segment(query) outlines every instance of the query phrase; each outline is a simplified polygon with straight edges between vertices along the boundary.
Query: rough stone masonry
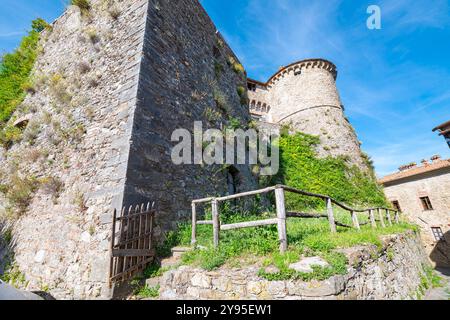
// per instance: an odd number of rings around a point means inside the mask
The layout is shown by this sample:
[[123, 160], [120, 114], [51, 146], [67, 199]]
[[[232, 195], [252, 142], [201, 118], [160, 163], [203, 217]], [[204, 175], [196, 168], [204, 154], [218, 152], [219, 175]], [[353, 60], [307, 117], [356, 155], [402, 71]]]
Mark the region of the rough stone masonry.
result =
[[403, 234], [383, 237], [382, 249], [374, 245], [361, 246], [340, 250], [349, 258], [348, 272], [344, 275], [337, 275], [323, 281], [314, 281], [307, 282], [299, 280], [269, 281], [257, 275], [262, 265], [256, 265], [238, 269], [223, 267], [216, 271], [211, 272], [187, 266], [182, 266], [177, 269], [166, 272], [159, 281], [160, 287], [160, 300], [205, 300], [209, 299], [226, 300], [232, 299], [241, 300], [393, 300], [416, 299], [420, 298], [419, 288], [425, 273], [424, 266], [429, 263], [418, 235], [410, 231]]
[[[251, 120], [248, 105], [242, 100], [242, 88], [247, 88], [247, 80], [238, 59], [217, 31], [215, 26], [197, 0], [91, 0], [92, 7], [88, 14], [73, 5], [42, 34], [41, 51], [33, 71], [34, 88], [14, 115], [9, 124], [27, 122], [22, 142], [7, 150], [0, 150], [1, 177], [32, 177], [46, 181], [46, 187], [37, 189], [25, 212], [14, 224], [13, 245], [16, 267], [25, 277], [24, 287], [31, 290], [47, 290], [58, 299], [80, 299], [107, 298], [112, 295], [108, 283], [109, 258], [109, 238], [111, 230], [112, 209], [150, 201], [156, 203], [158, 213], [155, 237], [159, 238], [189, 214], [191, 199], [227, 193], [231, 175], [237, 192], [256, 188], [256, 179], [250, 167], [225, 168], [221, 166], [175, 166], [171, 161], [171, 133], [178, 128], [192, 129], [194, 120], [202, 120], [205, 128], [222, 128], [237, 119], [244, 128]], [[347, 131], [339, 136], [341, 140], [348, 136], [351, 152], [360, 150], [355, 146], [355, 137]], [[4, 212], [8, 205], [3, 198], [0, 208]], [[342, 109], [330, 113], [337, 112], [340, 123]], [[320, 72], [326, 79], [329, 71]]]

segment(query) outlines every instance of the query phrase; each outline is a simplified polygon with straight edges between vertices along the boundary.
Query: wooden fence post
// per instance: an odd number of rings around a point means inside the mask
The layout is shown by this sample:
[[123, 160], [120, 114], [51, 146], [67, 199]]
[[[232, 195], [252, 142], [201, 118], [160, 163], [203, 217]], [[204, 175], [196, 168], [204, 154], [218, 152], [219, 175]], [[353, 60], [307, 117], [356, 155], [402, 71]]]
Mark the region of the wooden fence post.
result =
[[378, 213], [380, 221], [382, 228], [385, 228], [386, 226], [384, 220], [383, 215], [381, 211], [381, 209], [377, 209], [378, 211]]
[[388, 222], [391, 227], [393, 225], [391, 217], [390, 210], [388, 209], [386, 209], [386, 213]]
[[197, 222], [196, 205], [195, 203], [192, 203], [192, 231], [191, 244], [194, 245], [195, 245], [197, 241], [196, 240], [196, 234]]
[[282, 188], [277, 188], [276, 190], [275, 188], [276, 206], [278, 222], [278, 230], [280, 246], [280, 252], [284, 254], [287, 250], [287, 245], [288, 247], [287, 240], [286, 219], [285, 200], [284, 189]]
[[213, 227], [214, 247], [217, 248], [219, 247], [220, 229], [220, 223], [218, 206], [218, 202], [215, 198], [213, 201], [212, 199], [212, 211]]
[[334, 215], [333, 209], [332, 202], [331, 198], [327, 198], [327, 211], [330, 228], [332, 233], [337, 233], [336, 224], [335, 220]]
[[375, 218], [374, 211], [372, 208], [369, 212], [370, 219], [372, 228], [376, 229], [377, 227], [376, 221]]
[[354, 227], [358, 230], [362, 230], [361, 229], [359, 222], [358, 217], [356, 212], [352, 211], [351, 213]]
[[113, 251], [114, 253], [116, 234], [116, 226], [117, 214], [117, 210], [115, 209], [113, 213], [112, 227], [111, 242], [110, 247], [111, 253], [110, 264], [109, 283], [109, 287], [112, 288], [112, 282], [111, 280], [114, 275], [114, 268], [115, 270]]
[[399, 211], [395, 211], [395, 220], [396, 224], [399, 224], [400, 222]]

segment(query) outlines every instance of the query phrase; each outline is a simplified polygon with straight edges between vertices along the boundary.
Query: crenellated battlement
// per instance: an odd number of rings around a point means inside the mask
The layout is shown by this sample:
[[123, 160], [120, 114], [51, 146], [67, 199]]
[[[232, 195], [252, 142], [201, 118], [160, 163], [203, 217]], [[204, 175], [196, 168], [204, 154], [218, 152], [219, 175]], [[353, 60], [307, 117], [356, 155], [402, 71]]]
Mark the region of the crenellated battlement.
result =
[[283, 67], [272, 76], [269, 79], [266, 83], [251, 79], [248, 79], [250, 84], [269, 88], [275, 84], [279, 80], [289, 73], [293, 73], [296, 75], [300, 75], [303, 69], [308, 69], [317, 68], [326, 70], [330, 72], [336, 81], [338, 73], [336, 65], [329, 61], [325, 59], [306, 59], [299, 61], [295, 62], [287, 66]]
[[359, 142], [355, 133], [344, 114], [344, 110], [336, 84], [338, 72], [336, 65], [326, 59], [305, 59], [282, 67], [265, 82], [248, 79], [249, 111], [254, 119], [280, 125], [289, 124], [294, 130], [321, 137], [321, 146], [318, 151], [321, 156], [349, 156], [353, 162], [363, 168], [368, 167], [362, 157]]

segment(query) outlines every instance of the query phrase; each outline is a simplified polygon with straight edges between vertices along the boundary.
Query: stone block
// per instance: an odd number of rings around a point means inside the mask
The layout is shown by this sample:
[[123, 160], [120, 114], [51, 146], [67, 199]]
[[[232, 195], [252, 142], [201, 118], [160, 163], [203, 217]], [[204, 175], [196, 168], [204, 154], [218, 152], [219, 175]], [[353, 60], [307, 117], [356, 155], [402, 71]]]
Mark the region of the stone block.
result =
[[201, 273], [195, 273], [191, 280], [191, 284], [196, 287], [203, 288], [210, 288], [211, 286], [211, 278]]
[[315, 266], [324, 268], [329, 266], [328, 262], [319, 257], [307, 257], [309, 258], [305, 258], [298, 262], [290, 265], [289, 264], [289, 268], [298, 272], [305, 273], [310, 273], [314, 272], [313, 267]]
[[286, 296], [286, 283], [283, 281], [274, 281], [269, 283], [267, 287], [267, 290], [270, 295], [274, 297], [282, 297]]
[[213, 289], [216, 289], [225, 292], [230, 291], [233, 285], [231, 279], [228, 277], [220, 277], [213, 279], [212, 278], [212, 283]]

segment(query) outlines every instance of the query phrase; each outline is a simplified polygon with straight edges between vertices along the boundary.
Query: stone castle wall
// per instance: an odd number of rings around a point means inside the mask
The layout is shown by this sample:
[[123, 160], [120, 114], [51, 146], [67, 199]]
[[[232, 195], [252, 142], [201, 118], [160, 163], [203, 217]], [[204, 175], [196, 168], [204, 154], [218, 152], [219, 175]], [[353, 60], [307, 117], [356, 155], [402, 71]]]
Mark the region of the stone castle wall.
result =
[[232, 269], [224, 267], [216, 271], [210, 272], [186, 266], [168, 272], [162, 277], [160, 295], [161, 299], [166, 300], [214, 299], [225, 300], [233, 299], [240, 300], [397, 300], [421, 298], [417, 295], [424, 273], [424, 267], [428, 262], [418, 235], [410, 232], [404, 234], [384, 237], [382, 250], [374, 246], [363, 246], [342, 250], [349, 260], [348, 274], [335, 276], [327, 280], [306, 282], [298, 280], [280, 281], [268, 281], [259, 277], [258, 272], [261, 266], [255, 266], [238, 269]]
[[[143, 201], [155, 201], [159, 212], [158, 223], [165, 230], [172, 229], [182, 220], [188, 219], [191, 215], [191, 200], [214, 195], [224, 195], [228, 193], [227, 178], [227, 169], [219, 165], [173, 165], [171, 158], [171, 150], [176, 143], [170, 141], [174, 130], [182, 128], [193, 131], [194, 121], [202, 121], [204, 130], [210, 128], [221, 129], [225, 127], [229, 119], [239, 119], [243, 127], [251, 121], [247, 107], [241, 105], [237, 90], [239, 86], [246, 87], [246, 78], [244, 74], [234, 72], [227, 62], [230, 57], [239, 61], [220, 35], [211, 20], [197, 0], [178, 0], [176, 1], [150, 1], [140, 81], [125, 193], [125, 204]], [[257, 188], [256, 182], [248, 166], [239, 166], [237, 193]], [[225, 98], [224, 107], [220, 107], [216, 104], [217, 95]], [[216, 71], [217, 66], [221, 66], [221, 72]]]
[[[450, 196], [448, 190], [450, 190], [450, 168], [443, 169], [420, 175], [421, 176], [415, 176], [392, 182], [385, 183], [384, 191], [389, 201], [398, 201], [401, 209], [410, 221], [420, 226], [423, 242], [432, 262], [439, 266], [447, 267], [450, 266]], [[437, 242], [432, 232], [432, 227], [439, 227], [443, 231], [446, 241]], [[425, 196], [428, 196], [434, 209], [430, 211], [425, 211], [420, 198]]]
[[[112, 292], [108, 286], [112, 209], [154, 200], [159, 213], [155, 237], [159, 239], [178, 222], [189, 216], [191, 199], [227, 193], [227, 171], [221, 166], [173, 165], [170, 156], [172, 147], [171, 136], [175, 128], [193, 129], [193, 120], [203, 121], [205, 127], [223, 128], [229, 119], [237, 118], [245, 125], [251, 120], [248, 110], [240, 104], [236, 86], [247, 84], [245, 74], [237, 74], [227, 65], [228, 57], [234, 56], [197, 0], [158, 1], [154, 0], [120, 0], [114, 1], [92, 0], [90, 14], [83, 14], [73, 5], [54, 23], [52, 31], [45, 31], [42, 36], [42, 50], [34, 69], [36, 92], [27, 96], [11, 122], [25, 115], [31, 119], [25, 129], [23, 141], [3, 152], [1, 184], [17, 173], [21, 177], [34, 177], [51, 185], [40, 185], [27, 208], [15, 223], [13, 247], [16, 265], [27, 281], [21, 285], [30, 290], [47, 290], [58, 299], [88, 299], [110, 297]], [[256, 185], [249, 168], [242, 165], [239, 174], [239, 191], [253, 189]], [[221, 110], [216, 102], [218, 93], [226, 98]], [[216, 62], [224, 67], [219, 76], [215, 71]]]
[[24, 140], [6, 152], [2, 164], [5, 177], [16, 175], [26, 178], [46, 179], [53, 178], [61, 183], [60, 190], [53, 190], [57, 185], [39, 188], [30, 203], [15, 224], [13, 246], [17, 268], [25, 275], [26, 282], [22, 284], [30, 290], [48, 289], [56, 298], [85, 298], [108, 297], [109, 239], [111, 230], [112, 208], [120, 208], [122, 204], [135, 105], [147, 5], [146, 1], [114, 1], [121, 14], [118, 20], [113, 19], [102, 1], [92, 1], [93, 6], [89, 16], [83, 15], [77, 7], [72, 6], [54, 23], [52, 31], [44, 31], [41, 41], [42, 51], [37, 60], [33, 73], [36, 93], [28, 95], [12, 120], [27, 114], [31, 119], [24, 133]]
[[[282, 69], [269, 80], [265, 86], [257, 85], [255, 91], [249, 90], [250, 101], [261, 102], [268, 107], [269, 111], [265, 113], [263, 119], [282, 125], [290, 124], [293, 130], [302, 132], [320, 137], [321, 143], [320, 147], [317, 151], [320, 156], [346, 156], [350, 158], [350, 162], [362, 168], [367, 169], [367, 164], [362, 155], [359, 142], [355, 132], [345, 115], [342, 103], [335, 82], [337, 74], [336, 67], [328, 61], [317, 59], [319, 60], [307, 60], [296, 63]], [[251, 105], [251, 112], [257, 110]]]

